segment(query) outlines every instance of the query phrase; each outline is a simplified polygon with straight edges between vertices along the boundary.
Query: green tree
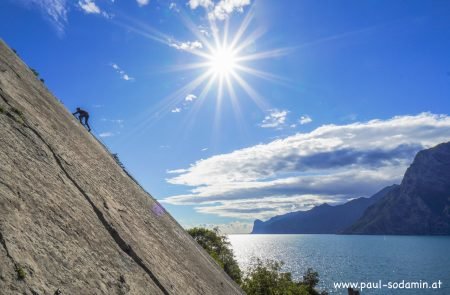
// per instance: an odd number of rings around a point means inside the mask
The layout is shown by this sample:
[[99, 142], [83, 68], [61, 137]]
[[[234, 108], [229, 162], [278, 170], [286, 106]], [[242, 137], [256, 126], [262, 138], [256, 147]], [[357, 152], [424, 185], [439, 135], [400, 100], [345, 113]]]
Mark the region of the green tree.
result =
[[202, 228], [195, 227], [188, 230], [188, 232], [209, 254], [224, 270], [236, 283], [241, 284], [242, 274], [238, 264], [234, 257], [234, 254], [230, 244], [226, 236], [220, 234], [218, 228], [214, 228], [213, 230]]
[[242, 273], [236, 261], [230, 244], [226, 236], [220, 234], [218, 228], [214, 228], [213, 230], [195, 227], [187, 231], [209, 254], [224, 270], [234, 281], [240, 285], [247, 295], [326, 295], [324, 291], [320, 293], [315, 288], [319, 281], [319, 274], [309, 267], [303, 277], [302, 281], [297, 282], [292, 279], [291, 273], [282, 271], [283, 262], [270, 261], [264, 262], [257, 258], [256, 261], [243, 278]]

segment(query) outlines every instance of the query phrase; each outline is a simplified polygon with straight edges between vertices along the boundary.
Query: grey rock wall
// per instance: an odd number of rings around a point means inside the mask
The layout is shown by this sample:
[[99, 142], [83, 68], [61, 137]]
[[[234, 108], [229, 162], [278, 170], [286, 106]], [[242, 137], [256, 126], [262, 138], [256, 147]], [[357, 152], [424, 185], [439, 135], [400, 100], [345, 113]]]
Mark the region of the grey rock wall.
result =
[[54, 294], [59, 288], [62, 294], [242, 294], [241, 290], [193, 240], [169, 214], [160, 209], [160, 205], [122, 170], [108, 152], [92, 135], [88, 133], [35, 76], [23, 62], [0, 40], [0, 294]]

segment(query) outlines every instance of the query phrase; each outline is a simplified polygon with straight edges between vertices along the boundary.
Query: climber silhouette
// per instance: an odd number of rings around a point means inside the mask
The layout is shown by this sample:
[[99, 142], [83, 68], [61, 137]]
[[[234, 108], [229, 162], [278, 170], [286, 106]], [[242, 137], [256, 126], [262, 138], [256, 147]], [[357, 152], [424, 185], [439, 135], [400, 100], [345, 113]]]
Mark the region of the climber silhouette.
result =
[[[75, 117], [78, 113], [78, 118], [81, 124], [87, 127], [89, 132], [91, 131], [91, 129], [88, 123], [89, 117], [89, 113], [87, 111], [80, 109], [82, 108], [77, 107], [76, 112], [73, 113], [73, 114]], [[83, 124], [83, 120], [84, 118], [84, 122]]]

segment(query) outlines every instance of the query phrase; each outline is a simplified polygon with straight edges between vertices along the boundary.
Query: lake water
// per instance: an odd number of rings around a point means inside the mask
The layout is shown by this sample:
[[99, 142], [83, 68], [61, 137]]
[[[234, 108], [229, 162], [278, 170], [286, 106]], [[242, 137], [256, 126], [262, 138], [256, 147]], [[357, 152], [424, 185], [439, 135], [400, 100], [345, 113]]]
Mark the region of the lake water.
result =
[[[247, 270], [254, 257], [281, 261], [285, 263], [283, 270], [291, 272], [296, 279], [300, 278], [306, 269], [310, 267], [319, 272], [320, 278], [319, 288], [327, 290], [330, 294], [347, 294], [346, 289], [334, 289], [333, 282], [368, 282], [377, 283], [381, 280], [381, 289], [365, 289], [360, 294], [441, 294], [450, 295], [450, 237], [410, 236], [357, 236], [335, 235], [230, 235], [229, 238], [238, 262], [243, 270]], [[431, 284], [440, 280], [442, 284], [440, 289], [391, 289], [382, 286], [389, 283], [426, 282]]]

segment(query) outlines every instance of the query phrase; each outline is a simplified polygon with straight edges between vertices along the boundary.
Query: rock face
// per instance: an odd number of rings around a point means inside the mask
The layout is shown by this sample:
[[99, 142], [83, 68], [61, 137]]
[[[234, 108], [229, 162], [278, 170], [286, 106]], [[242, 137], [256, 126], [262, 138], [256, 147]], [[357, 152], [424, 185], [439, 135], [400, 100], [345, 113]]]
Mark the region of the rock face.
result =
[[407, 170], [400, 186], [391, 191], [382, 199], [367, 209], [363, 216], [352, 226], [344, 232], [350, 234], [390, 234], [413, 235], [450, 235], [450, 142], [441, 144], [433, 148], [421, 151], [416, 156], [412, 164]]
[[347, 228], [360, 218], [366, 209], [384, 196], [389, 192], [398, 186], [394, 185], [385, 188], [369, 198], [360, 198], [352, 200], [342, 205], [332, 206], [325, 204], [317, 206], [310, 210], [294, 212], [274, 217], [265, 222], [257, 219], [254, 223], [252, 234], [336, 234]]
[[89, 134], [7, 46], [0, 40], [0, 290], [0, 294], [54, 294], [59, 288], [62, 294], [242, 294], [241, 290], [158, 203], [122, 170], [108, 152], [93, 136]]

